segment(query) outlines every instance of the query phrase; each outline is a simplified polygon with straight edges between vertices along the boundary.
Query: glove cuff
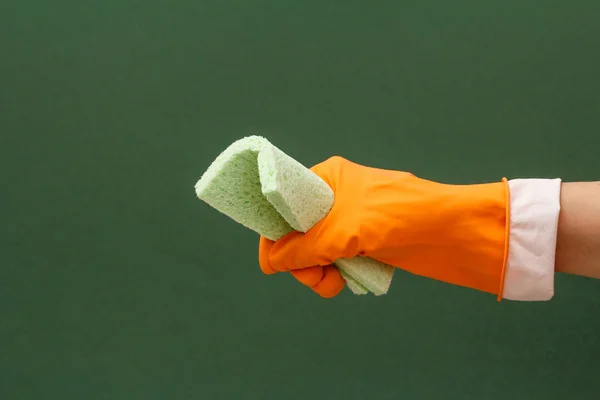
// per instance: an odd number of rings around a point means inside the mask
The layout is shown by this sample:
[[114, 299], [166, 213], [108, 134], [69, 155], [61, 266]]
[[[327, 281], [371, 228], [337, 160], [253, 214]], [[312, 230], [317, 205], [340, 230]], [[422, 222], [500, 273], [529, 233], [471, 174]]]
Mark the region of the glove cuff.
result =
[[505, 299], [521, 301], [546, 301], [552, 299], [554, 292], [554, 275], [556, 243], [560, 205], [561, 179], [516, 179], [508, 181], [508, 185], [510, 193], [510, 223], [507, 259], [504, 274], [504, 286], [500, 296]]

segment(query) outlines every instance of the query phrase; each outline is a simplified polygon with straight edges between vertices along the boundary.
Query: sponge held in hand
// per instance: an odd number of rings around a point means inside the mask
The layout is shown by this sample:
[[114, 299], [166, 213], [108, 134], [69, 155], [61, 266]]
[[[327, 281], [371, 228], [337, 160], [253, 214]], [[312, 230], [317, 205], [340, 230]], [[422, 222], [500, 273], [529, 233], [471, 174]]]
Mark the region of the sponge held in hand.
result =
[[[244, 226], [271, 240], [275, 241], [293, 230], [306, 232], [326, 215], [333, 205], [334, 194], [330, 187], [318, 176], [260, 136], [248, 136], [233, 143], [217, 157], [205, 172], [195, 186], [197, 196], [212, 207]], [[377, 295], [385, 294], [390, 286], [394, 271], [393, 267], [366, 257], [355, 257], [351, 259], [337, 260], [335, 264], [346, 281], [349, 288], [354, 294], [364, 294], [370, 291]]]

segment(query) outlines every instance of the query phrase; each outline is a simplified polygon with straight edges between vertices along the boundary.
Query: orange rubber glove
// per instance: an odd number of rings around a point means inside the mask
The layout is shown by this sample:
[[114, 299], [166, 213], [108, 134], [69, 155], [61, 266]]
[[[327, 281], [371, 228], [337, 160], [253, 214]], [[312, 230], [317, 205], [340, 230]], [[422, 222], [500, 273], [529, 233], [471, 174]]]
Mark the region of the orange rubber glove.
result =
[[418, 275], [498, 295], [499, 301], [502, 294], [509, 236], [509, 193], [506, 178], [497, 183], [466, 185], [448, 185], [425, 180], [406, 172], [378, 169], [360, 165], [339, 157], [333, 157], [311, 168], [331, 187], [335, 195], [334, 205], [328, 215], [306, 233], [292, 232], [275, 242], [261, 236], [259, 247], [259, 264], [265, 275], [288, 270], [301, 282], [323, 297], [334, 297], [343, 289], [345, 282], [336, 268], [331, 265], [336, 259], [353, 257], [358, 255], [367, 256]]

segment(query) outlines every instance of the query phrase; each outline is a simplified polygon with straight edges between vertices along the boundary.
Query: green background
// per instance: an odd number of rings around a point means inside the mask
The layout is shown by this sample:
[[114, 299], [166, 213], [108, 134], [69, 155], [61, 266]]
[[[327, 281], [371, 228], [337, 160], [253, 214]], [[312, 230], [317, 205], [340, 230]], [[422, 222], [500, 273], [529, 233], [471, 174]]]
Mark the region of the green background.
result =
[[542, 303], [496, 302], [495, 297], [398, 272], [388, 297], [355, 297], [347, 291], [333, 300], [323, 300], [285, 274], [265, 277], [257, 264], [257, 236], [196, 199], [193, 186], [216, 155], [234, 140], [250, 134], [261, 134], [307, 167], [336, 154], [370, 166], [406, 170], [426, 178], [449, 183], [471, 183], [523, 177], [562, 178], [567, 181], [600, 180], [600, 1], [329, 1], [3, 0], [0, 9], [0, 399], [398, 399], [446, 398], [503, 399], [597, 399], [600, 395], [600, 282], [589, 279], [557, 275], [555, 299]]

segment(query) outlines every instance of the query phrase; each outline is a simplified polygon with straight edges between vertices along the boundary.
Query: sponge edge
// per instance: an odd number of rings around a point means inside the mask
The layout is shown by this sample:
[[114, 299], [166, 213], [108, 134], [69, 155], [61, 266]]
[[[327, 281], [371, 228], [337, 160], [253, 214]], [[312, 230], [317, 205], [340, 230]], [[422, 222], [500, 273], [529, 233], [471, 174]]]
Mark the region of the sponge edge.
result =
[[[330, 187], [318, 176], [271, 144], [267, 139], [259, 136], [249, 136], [235, 142], [219, 155], [202, 176], [195, 186], [197, 196], [212, 207], [244, 226], [271, 240], [277, 240], [293, 230], [306, 232], [327, 214], [333, 205], [334, 194]], [[376, 295], [387, 294], [395, 268], [365, 257], [357, 257], [340, 260], [335, 263], [347, 283], [348, 288], [355, 294], [366, 294], [369, 290]]]
[[293, 230], [281, 215], [262, 193], [257, 157], [261, 151], [270, 147], [270, 143], [263, 138], [251, 136], [233, 143], [217, 157], [205, 172], [195, 186], [197, 197], [240, 224], [271, 240], [275, 241]]
[[318, 176], [298, 162], [274, 146], [271, 146], [258, 154], [258, 162], [259, 176], [262, 186], [262, 193], [288, 223], [297, 231], [306, 232], [319, 221], [326, 216], [333, 206], [334, 194], [331, 188]]
[[342, 272], [342, 276], [349, 276], [361, 287], [372, 292], [376, 295], [381, 295], [386, 294], [392, 278], [395, 268], [368, 257], [357, 256], [349, 259], [342, 258], [335, 261], [336, 267]]
[[347, 285], [350, 290], [355, 294], [359, 295], [363, 295], [368, 294], [369, 291], [359, 283], [354, 280], [351, 276], [346, 273], [345, 273], [343, 269], [340, 269], [340, 273], [346, 282]]

